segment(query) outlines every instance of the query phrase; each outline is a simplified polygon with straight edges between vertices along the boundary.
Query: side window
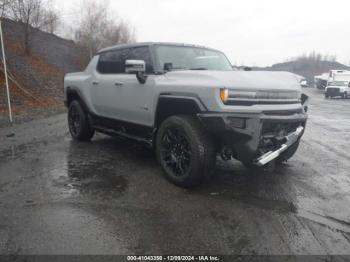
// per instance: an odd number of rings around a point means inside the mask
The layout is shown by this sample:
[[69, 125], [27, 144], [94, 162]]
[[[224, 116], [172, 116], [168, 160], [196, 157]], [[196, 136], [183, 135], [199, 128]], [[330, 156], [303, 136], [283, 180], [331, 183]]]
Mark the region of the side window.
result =
[[115, 50], [100, 54], [99, 63], [98, 61], [97, 70], [102, 74], [120, 74], [125, 73], [125, 61], [127, 58], [129, 51], [129, 49], [123, 49], [121, 50]]
[[130, 49], [130, 53], [128, 55], [127, 59], [130, 60], [141, 60], [145, 61], [146, 65], [146, 73], [150, 73], [149, 74], [153, 73], [154, 70], [150, 53], [149, 48], [150, 47], [144, 46], [142, 47], [137, 47]]

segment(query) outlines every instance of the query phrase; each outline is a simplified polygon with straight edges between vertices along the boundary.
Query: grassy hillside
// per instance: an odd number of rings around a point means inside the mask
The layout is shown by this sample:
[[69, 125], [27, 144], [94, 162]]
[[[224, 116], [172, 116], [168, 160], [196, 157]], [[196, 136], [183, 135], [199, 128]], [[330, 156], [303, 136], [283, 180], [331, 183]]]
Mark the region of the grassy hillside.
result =
[[[83, 58], [83, 51], [72, 41], [67, 40], [51, 34], [34, 29], [31, 30], [31, 51], [30, 55], [25, 55], [23, 43], [24, 29], [23, 24], [4, 19], [3, 25], [6, 53], [9, 71], [11, 78], [10, 85], [11, 99], [15, 114], [24, 114], [34, 110], [35, 111], [41, 110], [46, 111], [63, 108], [63, 78], [66, 73], [78, 71], [85, 67], [86, 62]], [[3, 67], [1, 64], [0, 69], [0, 115], [7, 114], [6, 95], [4, 81]]]

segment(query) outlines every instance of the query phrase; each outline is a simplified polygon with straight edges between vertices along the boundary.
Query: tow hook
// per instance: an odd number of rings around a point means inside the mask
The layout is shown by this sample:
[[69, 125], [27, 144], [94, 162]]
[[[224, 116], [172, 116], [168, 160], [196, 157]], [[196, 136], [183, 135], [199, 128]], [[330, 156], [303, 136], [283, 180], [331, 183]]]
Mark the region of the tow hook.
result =
[[221, 152], [220, 155], [222, 159], [222, 160], [227, 161], [232, 160], [234, 154], [232, 149], [229, 147], [224, 147]]
[[275, 151], [271, 151], [265, 154], [255, 161], [256, 165], [261, 166], [259, 167], [264, 166], [277, 158], [285, 151], [291, 146], [298, 141], [299, 138], [302, 134], [304, 130], [304, 127], [301, 126], [297, 128], [297, 130], [295, 132], [291, 133], [285, 137], [285, 143], [281, 145], [281, 147]]

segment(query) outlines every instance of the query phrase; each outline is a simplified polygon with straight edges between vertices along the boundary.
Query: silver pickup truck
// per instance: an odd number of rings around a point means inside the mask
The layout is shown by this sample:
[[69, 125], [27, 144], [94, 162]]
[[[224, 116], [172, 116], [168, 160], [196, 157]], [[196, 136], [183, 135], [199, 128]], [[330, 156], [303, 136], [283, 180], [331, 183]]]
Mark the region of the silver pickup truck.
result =
[[189, 187], [198, 184], [214, 167], [217, 154], [225, 160], [237, 159], [247, 166], [264, 166], [271, 162], [283, 162], [292, 157], [296, 151], [305, 129], [307, 118], [307, 96], [302, 94], [300, 84], [295, 75], [285, 72], [272, 72], [240, 71], [233, 69], [229, 61], [222, 52], [212, 49], [193, 45], [160, 43], [139, 43], [128, 45], [120, 45], [102, 50], [95, 55], [84, 72], [66, 74], [64, 82], [65, 105], [69, 108], [68, 115], [69, 130], [74, 139], [83, 141], [91, 139], [96, 131], [111, 135], [121, 136], [144, 143], [154, 149], [158, 160], [167, 178], [178, 186]]

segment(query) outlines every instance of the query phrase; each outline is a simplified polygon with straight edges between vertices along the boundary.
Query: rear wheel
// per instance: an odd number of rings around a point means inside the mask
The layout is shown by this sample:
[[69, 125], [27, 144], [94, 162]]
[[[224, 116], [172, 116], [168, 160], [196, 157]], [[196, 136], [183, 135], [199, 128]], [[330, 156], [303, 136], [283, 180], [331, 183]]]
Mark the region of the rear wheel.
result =
[[90, 125], [88, 119], [87, 113], [84, 110], [79, 101], [75, 100], [76, 101], [71, 102], [68, 112], [68, 124], [71, 135], [74, 139], [81, 141], [87, 141], [91, 139], [94, 135], [95, 131]]
[[212, 168], [214, 167], [216, 158], [214, 142], [210, 136], [195, 117], [189, 116], [173, 116], [163, 122], [157, 134], [156, 149], [157, 157], [167, 179], [178, 186], [185, 187], [191, 187], [199, 184], [204, 177], [209, 174]]

